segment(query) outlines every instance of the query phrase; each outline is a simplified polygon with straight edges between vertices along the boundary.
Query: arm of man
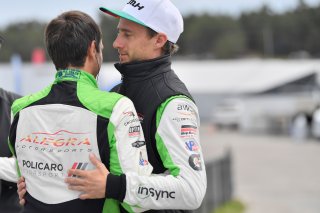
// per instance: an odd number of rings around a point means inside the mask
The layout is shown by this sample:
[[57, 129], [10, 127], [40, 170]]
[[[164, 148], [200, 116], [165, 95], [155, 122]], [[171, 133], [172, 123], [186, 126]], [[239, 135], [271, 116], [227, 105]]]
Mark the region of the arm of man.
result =
[[[19, 176], [18, 178], [16, 159], [13, 157], [7, 157], [11, 155], [13, 154], [11, 153], [10, 155], [9, 153], [5, 155], [6, 157], [0, 157], [0, 179], [11, 182], [17, 183]], [[8, 129], [4, 128], [8, 133], [9, 131], [11, 121], [12, 123], [13, 117], [11, 110], [8, 118], [4, 116], [4, 119], [8, 119], [5, 122], [6, 125], [4, 126], [7, 127], [8, 125]], [[3, 141], [3, 144], [6, 144], [6, 152], [10, 152], [8, 145], [8, 143]], [[7, 132], [6, 137], [8, 140], [8, 134]], [[8, 108], [6, 111], [9, 110]]]
[[11, 157], [10, 158], [4, 157], [0, 157], [0, 179], [5, 181], [17, 183], [18, 179], [17, 169], [16, 166], [16, 162], [15, 158]]
[[[186, 98], [175, 98], [167, 101], [160, 106], [157, 113], [157, 130], [156, 137], [158, 150], [164, 165], [169, 170], [164, 174], [148, 176], [142, 176], [138, 173], [130, 172], [126, 172], [126, 182], [124, 202], [132, 206], [137, 206], [148, 209], [195, 209], [199, 207], [202, 201], [206, 191], [206, 176], [204, 162], [200, 144], [199, 131], [200, 122], [197, 108], [193, 102]], [[86, 198], [95, 197], [92, 195]]]
[[11, 156], [8, 146], [7, 142], [10, 125], [13, 119], [13, 117], [12, 113], [10, 109], [11, 105], [14, 101], [15, 100], [21, 97], [21, 96], [5, 90], [1, 88], [0, 89], [0, 109], [1, 119], [0, 124], [1, 128], [0, 139], [1, 146], [0, 144], [1, 149], [0, 153], [0, 179], [11, 182], [15, 182], [16, 183], [18, 179], [18, 176], [16, 168], [16, 162], [14, 158], [7, 158]]
[[197, 106], [189, 99], [178, 96], [169, 99], [158, 108], [156, 121], [157, 125], [156, 137], [157, 149], [164, 165], [167, 170], [165, 174], [154, 175], [147, 177], [140, 177], [135, 174], [127, 175], [127, 187], [126, 195], [124, 200], [132, 205], [136, 204], [144, 208], [157, 209], [195, 209], [199, 207], [205, 194], [207, 185], [205, 168], [203, 156], [200, 144], [199, 130], [200, 124]]
[[137, 176], [147, 176], [151, 174], [152, 170], [152, 166], [148, 162], [146, 146], [141, 125], [135, 109], [132, 102], [128, 98], [123, 97], [116, 104], [111, 115], [108, 130], [110, 153], [110, 173], [102, 163], [97, 160], [94, 156], [90, 156], [90, 159], [96, 167], [96, 170], [87, 171], [71, 170], [70, 173], [82, 178], [67, 178], [66, 182], [70, 184], [70, 189], [82, 191], [84, 192], [80, 197], [81, 199], [94, 198], [111, 198], [123, 202], [122, 206], [131, 212], [138, 212], [145, 211], [137, 206], [132, 206], [124, 201], [127, 181], [126, 175], [133, 173]]

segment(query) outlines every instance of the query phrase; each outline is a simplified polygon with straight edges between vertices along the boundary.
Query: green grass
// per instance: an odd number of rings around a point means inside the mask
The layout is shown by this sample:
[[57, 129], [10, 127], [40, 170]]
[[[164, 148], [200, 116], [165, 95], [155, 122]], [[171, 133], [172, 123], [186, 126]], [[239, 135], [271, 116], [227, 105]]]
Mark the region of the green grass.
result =
[[221, 206], [212, 212], [213, 213], [244, 213], [245, 208], [244, 204], [239, 201], [235, 200], [231, 201], [230, 201]]

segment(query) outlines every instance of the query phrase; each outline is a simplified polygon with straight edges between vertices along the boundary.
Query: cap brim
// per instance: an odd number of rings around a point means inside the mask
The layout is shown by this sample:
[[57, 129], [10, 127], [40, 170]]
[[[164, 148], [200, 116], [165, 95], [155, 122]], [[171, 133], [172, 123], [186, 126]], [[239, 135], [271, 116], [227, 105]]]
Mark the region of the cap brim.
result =
[[110, 15], [115, 17], [118, 18], [123, 18], [141, 25], [147, 27], [146, 24], [145, 24], [139, 20], [125, 12], [116, 10], [109, 9], [102, 7], [98, 8], [103, 12]]

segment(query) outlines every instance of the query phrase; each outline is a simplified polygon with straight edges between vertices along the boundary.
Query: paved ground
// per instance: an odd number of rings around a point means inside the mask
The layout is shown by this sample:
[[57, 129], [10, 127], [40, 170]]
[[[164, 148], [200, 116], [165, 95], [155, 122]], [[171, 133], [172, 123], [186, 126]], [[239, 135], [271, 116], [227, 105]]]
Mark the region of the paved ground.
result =
[[201, 131], [201, 144], [204, 152], [205, 160], [208, 161], [222, 154], [226, 149], [230, 148], [233, 154], [234, 192], [235, 197], [239, 199], [246, 204], [247, 208], [246, 213], [320, 213], [320, 142], [315, 141], [295, 142], [286, 137], [253, 135], [243, 134], [232, 132], [227, 132], [215, 131], [212, 127], [203, 125]]

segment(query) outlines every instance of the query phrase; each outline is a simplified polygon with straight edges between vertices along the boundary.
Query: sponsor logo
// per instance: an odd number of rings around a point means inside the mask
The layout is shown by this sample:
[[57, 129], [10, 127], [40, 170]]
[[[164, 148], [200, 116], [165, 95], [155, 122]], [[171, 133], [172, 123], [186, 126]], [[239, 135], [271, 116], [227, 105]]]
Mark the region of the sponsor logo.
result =
[[195, 140], [189, 140], [185, 142], [186, 148], [190, 151], [198, 151], [199, 149], [199, 147]]
[[182, 125], [181, 128], [181, 138], [193, 138], [197, 133], [197, 127], [193, 125]]
[[64, 178], [65, 176], [64, 172], [51, 172], [40, 170], [35, 170], [22, 168], [21, 171], [24, 175], [26, 175], [42, 177], [58, 178], [61, 177], [59, 178]]
[[33, 150], [36, 151], [52, 153], [63, 153], [61, 152], [68, 153], [68, 152], [72, 153], [81, 152], [79, 153], [85, 152], [89, 153], [93, 151], [92, 150], [91, 148], [86, 149], [78, 148], [60, 148], [44, 147], [40, 147], [37, 145], [18, 145], [16, 146], [17, 150], [20, 149], [27, 149], [31, 151]]
[[57, 72], [57, 79], [70, 78], [76, 79], [80, 79], [81, 73], [80, 71], [76, 70], [69, 69], [71, 70], [64, 70]]
[[22, 166], [27, 168], [36, 170], [53, 171], [63, 171], [63, 165], [61, 164], [50, 163], [36, 162], [32, 161], [22, 160]]
[[19, 139], [19, 143], [16, 144], [17, 149], [25, 149], [44, 152], [73, 152], [71, 153], [80, 152], [92, 152], [91, 144], [90, 140], [88, 136], [89, 133], [78, 133], [72, 132], [65, 130], [60, 130], [54, 133], [42, 132], [35, 132], [28, 135]]
[[29, 143], [38, 144], [43, 146], [60, 147], [69, 147], [84, 146], [88, 146], [91, 144], [89, 138], [83, 135], [87, 135], [89, 133], [76, 133], [70, 132], [66, 130], [60, 130], [54, 133], [38, 132], [31, 133], [31, 134], [21, 138], [18, 142], [25, 143]]
[[192, 154], [189, 158], [189, 163], [190, 167], [197, 171], [201, 171], [202, 169], [202, 164], [200, 154]]
[[139, 118], [135, 118], [133, 119], [128, 121], [124, 123], [124, 126], [126, 126], [133, 123], [138, 122], [139, 122]]
[[139, 186], [137, 190], [137, 194], [140, 199], [144, 199], [150, 197], [154, 197], [157, 199], [155, 200], [164, 199], [175, 199], [175, 191], [170, 191], [172, 192], [162, 190], [158, 190], [153, 188], [143, 187], [145, 186]]
[[140, 128], [142, 127], [138, 126], [132, 126], [134, 127], [130, 127], [129, 130], [129, 137], [135, 137], [140, 136]]
[[122, 119], [121, 117], [120, 121], [122, 124], [123, 120], [127, 121], [130, 120], [128, 121], [135, 120], [135, 116], [136, 117], [133, 111], [126, 111], [128, 112], [123, 112], [122, 115]]
[[144, 166], [148, 165], [148, 160], [145, 160], [142, 155], [142, 153], [140, 150], [139, 164], [140, 166]]
[[178, 104], [177, 109], [179, 114], [186, 116], [190, 116], [195, 115], [195, 111], [188, 105], [186, 104]]
[[139, 11], [140, 10], [144, 8], [145, 7], [139, 4], [141, 3], [138, 3], [138, 2], [134, 0], [130, 0], [127, 4], [129, 4], [133, 6], [133, 7], [137, 7]]
[[132, 142], [132, 147], [139, 148], [146, 145], [146, 142], [144, 141], [137, 141], [133, 143]]
[[[87, 168], [88, 164], [86, 161], [86, 163], [78, 162], [74, 162], [72, 166], [72, 169], [76, 169], [85, 170]], [[71, 175], [73, 176], [71, 177], [76, 177], [76, 175]], [[71, 176], [69, 173], [68, 177], [70, 177]]]
[[177, 122], [180, 123], [178, 122], [190, 121], [194, 123], [196, 123], [196, 119], [195, 118], [185, 117], [175, 117], [177, 118], [173, 118], [172, 120]]
[[124, 117], [128, 116], [135, 117], [135, 116], [134, 112], [130, 111], [125, 112], [121, 113], [125, 116]]

